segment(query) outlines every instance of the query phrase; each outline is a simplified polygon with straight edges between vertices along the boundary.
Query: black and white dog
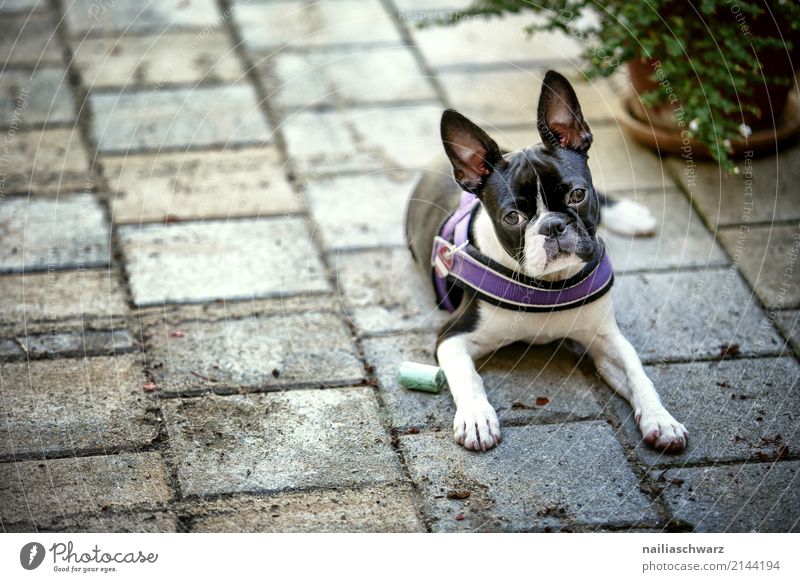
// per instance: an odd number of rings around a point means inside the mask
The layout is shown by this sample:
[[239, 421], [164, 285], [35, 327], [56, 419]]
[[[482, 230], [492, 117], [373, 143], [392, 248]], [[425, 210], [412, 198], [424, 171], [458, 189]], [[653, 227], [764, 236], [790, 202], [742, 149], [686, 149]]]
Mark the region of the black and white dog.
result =
[[559, 74], [550, 70], [543, 79], [537, 125], [543, 143], [505, 154], [484, 131], [456, 111], [446, 110], [441, 118], [441, 138], [456, 182], [462, 191], [461, 205], [447, 167], [424, 173], [410, 200], [406, 222], [407, 238], [412, 254], [425, 277], [435, 285], [440, 303], [454, 313], [439, 332], [436, 356], [446, 375], [457, 410], [454, 421], [454, 440], [469, 449], [486, 451], [500, 443], [500, 425], [473, 360], [518, 340], [538, 345], [567, 337], [584, 345], [604, 379], [631, 404], [645, 442], [658, 449], [676, 453], [684, 450], [689, 433], [664, 407], [636, 352], [618, 328], [610, 293], [606, 293], [613, 279], [602, 240], [595, 236], [602, 212], [608, 229], [633, 234], [652, 232], [656, 223], [645, 208], [633, 202], [607, 202], [595, 191], [587, 162], [592, 137], [571, 84]]

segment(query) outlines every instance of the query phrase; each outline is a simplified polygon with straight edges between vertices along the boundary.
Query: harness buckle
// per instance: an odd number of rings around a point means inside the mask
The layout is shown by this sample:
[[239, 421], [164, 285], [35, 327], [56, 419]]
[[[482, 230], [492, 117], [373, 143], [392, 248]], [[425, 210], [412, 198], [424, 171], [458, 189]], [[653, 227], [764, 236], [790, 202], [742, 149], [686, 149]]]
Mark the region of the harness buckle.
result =
[[457, 246], [452, 244], [440, 237], [436, 237], [436, 242], [437, 246], [433, 256], [432, 265], [437, 275], [442, 278], [446, 278], [452, 269], [454, 261], [453, 255], [465, 247], [467, 243], [467, 241]]

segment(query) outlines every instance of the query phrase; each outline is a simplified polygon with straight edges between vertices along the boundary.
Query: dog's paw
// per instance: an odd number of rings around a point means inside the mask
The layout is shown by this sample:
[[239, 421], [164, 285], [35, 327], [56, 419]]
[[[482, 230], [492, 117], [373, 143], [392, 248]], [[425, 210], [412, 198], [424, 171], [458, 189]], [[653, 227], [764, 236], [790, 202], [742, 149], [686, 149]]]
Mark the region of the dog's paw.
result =
[[634, 201], [622, 199], [616, 200], [613, 204], [602, 209], [601, 215], [606, 228], [615, 233], [628, 236], [651, 236], [656, 233], [657, 221], [648, 208]]
[[482, 451], [489, 450], [500, 443], [500, 425], [495, 410], [486, 400], [460, 405], [457, 410], [454, 421], [454, 440], [469, 450]]
[[688, 432], [684, 426], [672, 417], [667, 410], [662, 409], [653, 413], [646, 413], [637, 414], [637, 421], [645, 442], [655, 449], [671, 453], [680, 453], [685, 449], [688, 439]]

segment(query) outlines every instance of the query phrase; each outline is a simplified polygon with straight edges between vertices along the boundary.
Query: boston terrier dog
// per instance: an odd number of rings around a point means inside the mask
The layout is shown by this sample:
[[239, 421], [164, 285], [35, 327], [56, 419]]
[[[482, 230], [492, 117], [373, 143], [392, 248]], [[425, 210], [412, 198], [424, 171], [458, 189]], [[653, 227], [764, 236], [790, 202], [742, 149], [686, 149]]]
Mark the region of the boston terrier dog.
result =
[[[644, 440], [655, 449], [678, 453], [686, 447], [688, 432], [664, 407], [635, 350], [618, 328], [610, 292], [613, 274], [604, 244], [596, 233], [602, 212], [608, 229], [629, 234], [653, 233], [655, 221], [645, 208], [633, 202], [609, 201], [595, 191], [587, 162], [587, 152], [593, 139], [572, 86], [562, 75], [549, 70], [543, 81], [536, 125], [543, 142], [515, 152], [503, 152], [489, 135], [457, 111], [445, 110], [441, 120], [441, 138], [452, 169], [446, 166], [423, 173], [410, 201], [405, 222], [408, 244], [417, 265], [435, 290], [440, 306], [453, 313], [438, 334], [436, 357], [444, 371], [457, 409], [454, 421], [454, 440], [468, 449], [485, 451], [501, 443], [500, 424], [473, 361], [517, 340], [539, 345], [568, 337], [585, 347], [605, 381], [630, 402]], [[460, 200], [452, 179], [461, 189]]]

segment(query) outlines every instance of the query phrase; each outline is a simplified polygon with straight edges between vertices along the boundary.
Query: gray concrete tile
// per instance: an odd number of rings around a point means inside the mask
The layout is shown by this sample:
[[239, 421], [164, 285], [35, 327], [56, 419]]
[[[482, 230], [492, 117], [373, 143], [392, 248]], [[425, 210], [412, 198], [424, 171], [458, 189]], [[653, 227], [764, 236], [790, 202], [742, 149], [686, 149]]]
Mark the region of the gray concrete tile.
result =
[[130, 352], [134, 346], [133, 336], [130, 331], [123, 329], [98, 331], [88, 330], [80, 332], [61, 331], [51, 324], [52, 330], [47, 333], [30, 333], [18, 335], [12, 340], [0, 340], [0, 357], [7, 358], [56, 358], [107, 355], [111, 356]]
[[[461, 72], [444, 72], [439, 77], [440, 82], [447, 94], [453, 107], [487, 130], [499, 125], [522, 125], [529, 124], [533, 127], [537, 116], [536, 111], [541, 85], [546, 69], [510, 69]], [[573, 74], [571, 80], [578, 96], [584, 116], [593, 128], [596, 124], [613, 122], [615, 114], [616, 90], [612, 81], [604, 79], [579, 83], [577, 75]]]
[[32, 125], [36, 126], [47, 124], [64, 123], [75, 124], [74, 96], [65, 70], [57, 68], [40, 68], [32, 72], [13, 70], [5, 71], [0, 81], [0, 120], [4, 125], [10, 123], [15, 127], [27, 128]]
[[[653, 522], [656, 518], [649, 501], [640, 491], [638, 480], [628, 466], [622, 449], [605, 421], [506, 428], [501, 446], [484, 453], [470, 452], [454, 443], [448, 431], [405, 436], [399, 440], [414, 483], [424, 494], [424, 512], [434, 531], [521, 531], [569, 528], [579, 525], [592, 527]], [[465, 499], [451, 499], [459, 494], [469, 494]]]
[[166, 468], [159, 453], [147, 452], [104, 456], [67, 458], [44, 461], [30, 461], [0, 464], [0, 518], [4, 524], [28, 524], [36, 527], [40, 524], [46, 526], [51, 520], [77, 513], [97, 514], [102, 511], [121, 510], [146, 506], [161, 506], [172, 500]]
[[787, 462], [674, 469], [654, 472], [654, 476], [667, 484], [665, 492], [661, 496], [677, 519], [690, 523], [700, 532], [800, 532], [800, 490], [797, 486], [800, 475], [800, 462]]
[[187, 322], [154, 326], [147, 329], [148, 343], [148, 364], [160, 393], [195, 393], [206, 390], [228, 393], [246, 388], [279, 389], [286, 386], [303, 385], [321, 386], [357, 383], [363, 378], [363, 368], [356, 355], [349, 331], [333, 313], [307, 313], [255, 318], [231, 319], [215, 322]]
[[344, 487], [359, 484], [395, 483], [403, 478], [399, 462], [380, 423], [378, 406], [371, 387], [345, 389], [311, 390], [164, 401], [164, 412], [170, 438], [172, 454], [183, 494], [188, 496], [251, 491], [272, 491], [302, 487]]
[[26, 532], [93, 533], [173, 533], [179, 531], [176, 516], [168, 512], [141, 512], [113, 513], [101, 510], [95, 514], [88, 514], [67, 516], [50, 520], [41, 520], [37, 523], [25, 522], [8, 527], [6, 531], [19, 533]]
[[[589, 155], [589, 166], [595, 187], [598, 191], [611, 193], [620, 192], [626, 193], [652, 190], [662, 192], [675, 190], [675, 184], [666, 167], [656, 154], [628, 138], [619, 126], [591, 126], [594, 139]], [[532, 121], [530, 127], [502, 128], [488, 132], [501, 146], [514, 150], [540, 143], [541, 139]]]
[[288, 181], [277, 150], [270, 146], [260, 148], [197, 153], [190, 152], [104, 157], [102, 161], [112, 194], [112, 214], [115, 223], [137, 223], [153, 221], [259, 216], [304, 211], [303, 198], [295, 193]]
[[148, 444], [157, 434], [156, 420], [151, 409], [154, 405], [148, 398], [142, 387], [146, 382], [141, 363], [131, 354], [112, 357], [72, 359], [63, 358], [0, 364], [3, 398], [0, 402], [0, 415], [4, 420], [0, 429], [0, 455], [11, 457], [18, 455], [53, 455], [59, 453], [79, 454], [87, 449], [111, 450]]
[[15, 14], [19, 13], [29, 15], [31, 12], [44, 11], [47, 7], [47, 0], [6, 0], [0, 7], [0, 14]]
[[415, 105], [402, 107], [369, 108], [349, 109], [323, 113], [307, 112], [299, 113], [287, 118], [282, 125], [289, 154], [298, 170], [305, 175], [318, 176], [324, 173], [334, 173], [348, 171], [366, 172], [378, 169], [417, 169], [425, 167], [441, 148], [439, 125], [442, 107], [437, 105]]
[[88, 194], [78, 194], [54, 199], [32, 199], [16, 198], [5, 201], [0, 208], [0, 236], [5, 243], [0, 251], [0, 272], [34, 271], [81, 268], [105, 266], [110, 262], [109, 238], [110, 230], [101, 207], [94, 197]]
[[107, 270], [90, 270], [84, 271], [74, 270], [70, 271], [43, 273], [26, 273], [25, 275], [0, 277], [0, 320], [4, 323], [13, 323], [62, 319], [72, 317], [89, 318], [99, 316], [124, 315], [127, 311], [124, 293], [115, 275]]
[[399, 44], [401, 40], [399, 31], [379, 0], [339, 0], [310, 3], [296, 1], [274, 2], [237, 2], [234, 6], [234, 19], [240, 30], [245, 44], [250, 51], [262, 51], [284, 47], [313, 47], [335, 45]]
[[410, 27], [413, 39], [430, 65], [435, 68], [452, 67], [471, 67], [475, 65], [540, 62], [545, 63], [573, 61], [579, 57], [581, 46], [575, 39], [563, 33], [538, 32], [529, 39], [523, 30], [536, 19], [530, 14], [520, 14], [491, 19], [477, 18], [464, 19], [455, 25], [446, 27], [432, 26], [422, 28]]
[[615, 272], [620, 273], [624, 271], [724, 266], [730, 261], [714, 240], [682, 194], [676, 193], [633, 196], [634, 200], [648, 208], [657, 219], [657, 233], [651, 237], [633, 237], [614, 234], [603, 228], [599, 234], [607, 244], [613, 263]]
[[31, 15], [25, 14], [14, 16], [4, 16], [0, 24], [0, 61], [7, 65], [29, 65], [38, 66], [63, 64], [63, 48], [58, 38], [55, 34], [55, 20], [49, 13]]
[[800, 147], [794, 147], [774, 156], [768, 156], [759, 159], [735, 161], [740, 170], [738, 175], [729, 175], [714, 162], [696, 162], [689, 164], [679, 158], [670, 158], [665, 162], [675, 179], [692, 198], [694, 203], [705, 219], [712, 226], [733, 225], [758, 222], [770, 223], [776, 220], [800, 220], [800, 190], [796, 186], [800, 178]]
[[751, 227], [743, 226], [739, 228], [722, 230], [717, 233], [720, 241], [766, 308], [772, 310], [800, 308], [800, 288], [798, 284], [798, 275], [795, 271], [800, 250], [800, 229], [796, 226], [777, 226]]
[[120, 228], [119, 233], [126, 258], [126, 265], [134, 301], [139, 306], [172, 303], [207, 301], [218, 299], [244, 299], [324, 292], [329, 289], [323, 266], [302, 218], [276, 218], [161, 225], [128, 226]]
[[182, 29], [202, 29], [221, 25], [223, 19], [214, 0], [164, 0], [143, 4], [135, 0], [115, 0], [105, 3], [94, 0], [71, 0], [66, 7], [65, 19], [71, 35], [82, 37], [87, 34], [104, 34], [127, 31], [136, 32], [155, 32], [160, 33]]
[[190, 33], [114, 38], [94, 38], [82, 39], [74, 45], [74, 61], [81, 73], [83, 82], [91, 88], [134, 86], [162, 86], [166, 84], [203, 82], [216, 83], [240, 80], [244, 75], [244, 71], [224, 31], [214, 30], [206, 34]]
[[327, 105], [343, 107], [366, 103], [390, 102], [427, 99], [432, 101], [436, 97], [429, 79], [423, 75], [410, 50], [404, 47], [367, 47], [359, 49], [330, 49], [307, 52], [282, 52], [265, 62], [261, 72], [268, 77], [275, 90], [271, 97], [272, 102], [283, 108], [297, 108], [313, 105]]
[[617, 277], [613, 290], [617, 319], [623, 332], [646, 363], [676, 360], [710, 359], [718, 357], [725, 346], [736, 346], [743, 356], [780, 353], [783, 342], [755, 300], [751, 292], [733, 270], [717, 270], [624, 275]]
[[4, 193], [62, 193], [66, 194], [75, 191], [82, 191], [93, 186], [94, 180], [89, 163], [89, 157], [77, 128], [22, 131], [8, 137], [5, 142], [7, 161], [4, 188]]
[[271, 131], [261, 110], [255, 93], [251, 87], [242, 84], [223, 87], [210, 87], [148, 91], [129, 91], [117, 93], [91, 93], [89, 99], [94, 115], [93, 135], [100, 152], [104, 154], [205, 146], [260, 145], [271, 140]]
[[401, 18], [405, 18], [403, 11], [416, 12], [423, 14], [426, 12], [435, 12], [454, 11], [466, 9], [472, 4], [472, 0], [392, 0], [392, 2], [397, 9]]
[[674, 417], [686, 426], [690, 434], [686, 451], [679, 455], [660, 454], [642, 443], [630, 406], [620, 398], [612, 397], [612, 405], [620, 418], [629, 441], [636, 446], [636, 454], [646, 463], [652, 465], [668, 465], [754, 459], [759, 461], [779, 457], [783, 446], [796, 451], [800, 437], [797, 433], [797, 419], [800, 414], [800, 366], [794, 358], [761, 358], [752, 360], [730, 360], [719, 362], [700, 362], [645, 367], [666, 407]]
[[325, 250], [347, 249], [394, 245], [405, 246], [405, 212], [409, 199], [418, 180], [418, 174], [404, 173], [400, 175], [374, 173], [370, 175], [333, 177], [309, 181], [304, 188], [315, 220], [319, 226]]
[[800, 356], [800, 311], [782, 311], [777, 313], [774, 321], [783, 335], [787, 340], [798, 356]]
[[416, 329], [435, 330], [446, 320], [446, 311], [437, 308], [432, 286], [422, 278], [407, 248], [395, 248], [336, 254], [328, 260], [338, 273], [338, 293], [346, 315], [359, 334], [380, 334], [401, 332]]
[[[598, 416], [601, 411], [590, 389], [599, 382], [588, 363], [579, 364], [576, 357], [565, 348], [557, 351], [554, 346], [535, 346], [513, 345], [478, 361], [477, 368], [483, 380], [489, 400], [495, 408], [502, 425], [508, 422], [550, 422]], [[434, 365], [435, 333], [416, 333], [385, 337], [364, 339], [363, 344], [367, 363], [375, 368], [382, 399], [387, 408], [391, 422], [395, 428], [424, 427], [442, 428], [446, 434], [452, 435], [452, 424], [455, 411], [448, 389], [438, 395], [409, 391], [398, 384], [396, 377], [398, 365], [405, 360]]]
[[425, 528], [416, 514], [411, 487], [405, 486], [371, 486], [354, 489], [343, 489], [280, 493], [264, 497], [244, 497], [236, 499], [227, 498], [219, 502], [215, 500], [201, 504], [192, 509], [191, 532], [279, 532], [283, 533], [316, 532], [424, 532]]

